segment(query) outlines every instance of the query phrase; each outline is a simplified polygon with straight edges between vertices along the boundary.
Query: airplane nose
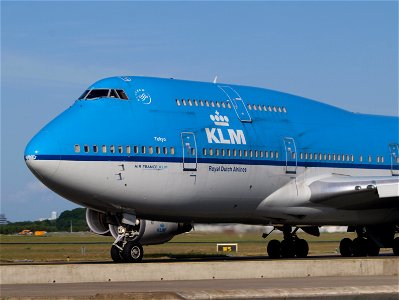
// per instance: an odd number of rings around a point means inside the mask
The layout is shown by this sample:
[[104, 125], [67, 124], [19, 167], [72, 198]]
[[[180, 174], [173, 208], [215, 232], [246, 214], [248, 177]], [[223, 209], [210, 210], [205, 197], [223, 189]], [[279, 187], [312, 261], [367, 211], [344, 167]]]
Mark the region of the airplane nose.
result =
[[34, 175], [38, 177], [42, 181], [51, 178], [57, 171], [59, 167], [60, 161], [60, 146], [56, 136], [48, 131], [41, 131], [35, 135], [27, 145], [25, 149], [24, 159], [28, 167]]

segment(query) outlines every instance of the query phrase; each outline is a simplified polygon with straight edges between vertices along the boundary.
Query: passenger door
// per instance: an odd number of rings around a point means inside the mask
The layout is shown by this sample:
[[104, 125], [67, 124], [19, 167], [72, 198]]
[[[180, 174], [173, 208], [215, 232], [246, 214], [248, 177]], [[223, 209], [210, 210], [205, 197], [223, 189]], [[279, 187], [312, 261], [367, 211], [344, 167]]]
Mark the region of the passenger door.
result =
[[296, 148], [295, 141], [293, 138], [289, 137], [285, 137], [283, 138], [285, 150], [286, 168], [286, 174], [296, 174], [297, 168], [297, 153]]
[[197, 147], [196, 143], [195, 134], [191, 132], [183, 132], [181, 133], [182, 145], [182, 149], [183, 171], [197, 171]]
[[229, 86], [218, 86], [228, 97], [229, 98], [232, 105], [235, 110], [237, 115], [241, 122], [252, 122], [251, 116], [249, 114], [247, 110], [246, 105], [244, 101], [241, 97], [236, 90]]
[[399, 148], [398, 144], [393, 143], [389, 145], [389, 146], [391, 157], [391, 171], [393, 176], [399, 176]]

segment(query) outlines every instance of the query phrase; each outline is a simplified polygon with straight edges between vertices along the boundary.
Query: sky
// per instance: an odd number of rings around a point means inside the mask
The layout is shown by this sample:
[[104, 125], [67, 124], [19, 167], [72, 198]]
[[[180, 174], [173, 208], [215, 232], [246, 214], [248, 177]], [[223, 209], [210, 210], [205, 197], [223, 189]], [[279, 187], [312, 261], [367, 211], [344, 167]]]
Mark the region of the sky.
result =
[[1, 1], [1, 211], [11, 221], [33, 220], [50, 217], [52, 211], [60, 212], [78, 207], [48, 190], [28, 171], [23, 158], [24, 149], [30, 138], [52, 119], [72, 104], [87, 86], [101, 78], [120, 75], [137, 75], [175, 78], [211, 82], [217, 75], [219, 82], [265, 87], [306, 97], [361, 113], [398, 116], [398, 1], [316, 1], [198, 2], [141, 2], [73, 1], [69, 2]]

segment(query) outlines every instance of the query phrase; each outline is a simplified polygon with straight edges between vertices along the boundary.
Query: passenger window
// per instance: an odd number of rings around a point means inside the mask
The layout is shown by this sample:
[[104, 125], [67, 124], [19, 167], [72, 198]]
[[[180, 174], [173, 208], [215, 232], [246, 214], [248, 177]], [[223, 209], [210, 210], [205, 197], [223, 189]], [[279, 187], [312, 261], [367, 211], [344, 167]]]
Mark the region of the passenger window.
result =
[[276, 106], [273, 106], [273, 111], [276, 112], [277, 112]]
[[163, 147], [163, 154], [166, 155], [168, 154], [168, 148], [167, 147]]
[[363, 160], [363, 158], [361, 154], [359, 157], [359, 161], [362, 162]]
[[263, 151], [259, 151], [260, 158], [263, 158]]
[[209, 155], [212, 156], [213, 156], [213, 149], [211, 148], [209, 148]]
[[274, 158], [274, 152], [272, 151], [270, 151], [270, 158]]
[[111, 153], [115, 153], [115, 149], [114, 145], [111, 145], [110, 147], [110, 151]]
[[180, 106], [181, 104], [179, 100], [180, 99], [176, 99], [176, 102], [177, 106]]
[[231, 150], [229, 149], [227, 149], [227, 156], [229, 156], [230, 158], [231, 154]]
[[209, 101], [207, 100], [206, 99], [205, 104], [208, 108], [209, 106]]
[[370, 162], [371, 164], [372, 160], [372, 156], [370, 154], [368, 157], [368, 162]]
[[228, 101], [227, 103], [227, 107], [230, 109], [231, 109], [231, 105]]
[[331, 161], [331, 154], [328, 154], [328, 160]]
[[123, 153], [123, 146], [119, 145], [118, 147], [118, 151], [120, 154]]
[[258, 150], [255, 150], [255, 157], [258, 157]]
[[160, 155], [159, 154], [161, 153], [160, 148], [158, 145], [156, 148], [156, 154]]
[[192, 106], [192, 103], [191, 99], [188, 99], [188, 102], [189, 106]]
[[149, 154], [153, 154], [154, 150], [153, 152], [153, 147], [151, 146], [149, 146], [148, 151], [149, 149]]
[[267, 109], [267, 108], [264, 104], [263, 107], [263, 111], [265, 111], [266, 113]]
[[144, 154], [146, 153], [146, 146], [142, 146], [141, 149], [141, 153]]
[[221, 102], [223, 108], [226, 108], [226, 106], [225, 102]]
[[311, 152], [309, 155], [309, 159], [312, 160], [313, 158], [313, 154]]
[[215, 150], [215, 156], [219, 156], [220, 155], [219, 150], [217, 147]]
[[80, 145], [76, 144], [74, 147], [74, 149], [76, 153], [80, 153]]
[[252, 159], [253, 155], [253, 150], [248, 151], [250, 152], [250, 156]]
[[186, 106], [186, 102], [183, 98], [182, 100], [182, 104], [185, 106]]
[[282, 110], [281, 107], [278, 107], [278, 110], [281, 114]]
[[134, 153], [137, 154], [138, 154], [139, 151], [138, 146], [134, 146]]
[[128, 144], [128, 146], [126, 146], [126, 153], [129, 154], [131, 153], [131, 148]]
[[336, 159], [336, 154], [332, 154], [334, 155], [331, 157], [333, 157], [333, 161], [337, 160]]
[[103, 153], [107, 153], [107, 146], [106, 145], [102, 145], [102, 151]]
[[96, 153], [98, 152], [98, 148], [97, 145], [93, 145], [92, 149], [93, 147], [93, 152]]
[[215, 107], [215, 105], [213, 101], [211, 101], [211, 107]]
[[244, 157], [247, 157], [248, 156], [248, 152], [249, 151], [245, 150], [244, 150], [243, 154], [244, 152]]
[[207, 154], [207, 149], [205, 148], [203, 148], [203, 155], [206, 156]]
[[385, 157], [381, 156], [381, 163], [384, 163], [384, 158]]
[[220, 108], [220, 104], [217, 100], [216, 102], [216, 106], [219, 108]]
[[200, 100], [200, 106], [204, 106], [204, 104], [203, 100]]
[[198, 106], [198, 104], [197, 100], [194, 100], [194, 105], [197, 106]]
[[253, 108], [256, 112], [257, 108], [257, 107], [254, 103]]
[[175, 155], [175, 148], [174, 147], [170, 147], [170, 153], [171, 155]]
[[238, 150], [238, 156], [241, 157], [242, 157], [242, 150]]
[[279, 152], [277, 151], [275, 151], [275, 156], [277, 160], [279, 157]]
[[233, 156], [236, 157], [237, 155], [237, 150], [235, 149], [233, 149]]
[[287, 113], [287, 111], [285, 107], [282, 108], [282, 109], [284, 113]]
[[265, 158], [269, 158], [269, 152], [267, 151], [265, 151]]
[[89, 151], [89, 146], [88, 145], [84, 145], [84, 152], [88, 153]]
[[222, 149], [221, 152], [222, 156], [225, 156], [225, 149]]
[[120, 99], [127, 100], [128, 100], [128, 98], [126, 94], [123, 90], [116, 90], [117, 94], [118, 94]]

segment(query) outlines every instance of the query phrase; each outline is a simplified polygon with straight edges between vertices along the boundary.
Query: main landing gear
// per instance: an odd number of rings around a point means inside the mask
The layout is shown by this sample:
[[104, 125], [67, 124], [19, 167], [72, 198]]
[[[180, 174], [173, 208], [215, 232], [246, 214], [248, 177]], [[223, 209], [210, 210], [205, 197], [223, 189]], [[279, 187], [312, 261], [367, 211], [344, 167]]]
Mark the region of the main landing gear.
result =
[[126, 228], [121, 226], [118, 229], [118, 234], [119, 234], [117, 238], [111, 247], [110, 252], [112, 260], [116, 263], [128, 262], [131, 263], [139, 262], [142, 260], [144, 252], [142, 246], [139, 242], [133, 241], [137, 234], [137, 232], [134, 227], [129, 225]]
[[[267, 248], [267, 252], [270, 258], [281, 258], [279, 257], [287, 258], [291, 258], [295, 257], [302, 258], [307, 257], [309, 251], [309, 247], [307, 241], [299, 238], [296, 234], [298, 227], [292, 231], [292, 227], [288, 225], [285, 225], [281, 228], [277, 228], [283, 231], [284, 237], [283, 241], [281, 241], [274, 239], [269, 242]], [[263, 235], [264, 239], [268, 235]]]
[[341, 240], [339, 249], [341, 256], [345, 257], [349, 257], [353, 256], [355, 257], [370, 256], [378, 256], [381, 248], [392, 248], [394, 255], [399, 255], [399, 237], [394, 238], [395, 232], [397, 228], [393, 226], [386, 226], [363, 226], [349, 227], [347, 231], [356, 231], [357, 235], [356, 239], [345, 238]]

